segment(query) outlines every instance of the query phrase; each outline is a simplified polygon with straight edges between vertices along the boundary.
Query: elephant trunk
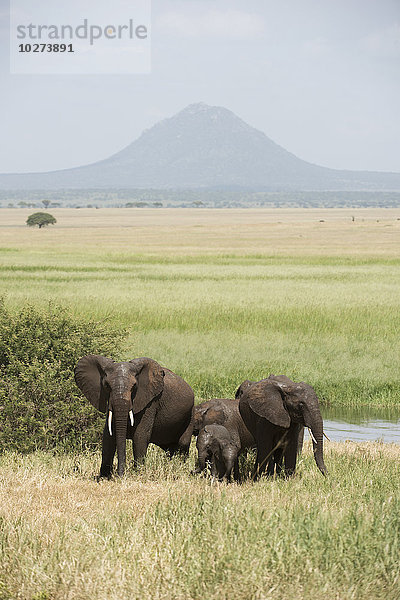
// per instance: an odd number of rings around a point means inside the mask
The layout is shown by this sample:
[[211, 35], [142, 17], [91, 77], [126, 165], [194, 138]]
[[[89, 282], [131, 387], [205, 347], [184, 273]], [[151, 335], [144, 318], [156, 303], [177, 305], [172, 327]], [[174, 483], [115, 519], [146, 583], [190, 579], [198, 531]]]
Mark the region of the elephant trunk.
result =
[[117, 474], [121, 477], [124, 475], [126, 463], [126, 441], [128, 417], [130, 407], [128, 402], [123, 398], [115, 398], [113, 402], [113, 427], [116, 438], [117, 460], [118, 458]]
[[204, 452], [200, 451], [198, 453], [198, 467], [197, 472], [204, 472], [206, 469], [207, 452], [203, 451]]
[[316, 412], [311, 415], [310, 423], [306, 425], [311, 428], [314, 455], [315, 461], [319, 469], [323, 475], [327, 475], [327, 470], [324, 463], [323, 454], [323, 423], [321, 415], [318, 409], [318, 413]]

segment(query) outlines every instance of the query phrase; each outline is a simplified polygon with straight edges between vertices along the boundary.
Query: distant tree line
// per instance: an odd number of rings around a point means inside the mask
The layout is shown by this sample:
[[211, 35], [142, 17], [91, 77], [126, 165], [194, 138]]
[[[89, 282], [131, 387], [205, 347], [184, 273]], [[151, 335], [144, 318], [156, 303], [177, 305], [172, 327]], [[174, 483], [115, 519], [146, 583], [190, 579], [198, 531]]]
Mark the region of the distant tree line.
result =
[[217, 208], [254, 207], [262, 207], [345, 208], [372, 207], [395, 208], [400, 207], [400, 192], [322, 191], [281, 191], [238, 189], [190, 189], [186, 190], [128, 189], [112, 189], [108, 190], [96, 189], [87, 190], [68, 189], [64, 190], [8, 190], [0, 190], [0, 207], [43, 208], [68, 207], [79, 208], [124, 207], [130, 208], [189, 207], [213, 207]]

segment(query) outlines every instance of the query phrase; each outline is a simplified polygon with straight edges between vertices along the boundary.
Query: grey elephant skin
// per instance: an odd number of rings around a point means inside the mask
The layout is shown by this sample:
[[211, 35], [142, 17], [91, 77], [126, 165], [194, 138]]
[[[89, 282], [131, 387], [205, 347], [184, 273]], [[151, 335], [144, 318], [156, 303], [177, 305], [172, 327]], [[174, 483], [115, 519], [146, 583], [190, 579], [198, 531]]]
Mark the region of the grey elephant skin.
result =
[[[268, 461], [267, 472], [271, 476], [275, 471], [279, 475], [283, 473], [283, 461], [284, 457], [283, 446], [279, 445], [274, 451]], [[243, 394], [253, 385], [258, 382], [251, 380], [244, 380], [235, 393], [235, 398], [239, 401]], [[297, 455], [301, 454], [303, 445], [304, 435], [304, 426], [301, 426], [298, 431]], [[289, 378], [283, 375], [277, 376], [271, 374], [267, 379], [289, 384], [293, 383]]]
[[[231, 441], [237, 448], [237, 456], [246, 449], [255, 447], [255, 442], [254, 438], [244, 423], [239, 411], [239, 399], [213, 399], [194, 406], [194, 415], [193, 434], [200, 437], [205, 427], [213, 425], [223, 426], [223, 429], [228, 432]], [[197, 445], [199, 460], [199, 468], [194, 472], [199, 472], [205, 469], [208, 461], [211, 465], [211, 461], [207, 455], [210, 451], [206, 448], [205, 437]], [[238, 465], [236, 460], [234, 471], [234, 475], [235, 481], [239, 479]], [[214, 431], [214, 435], [220, 434], [226, 437], [226, 433], [222, 429]]]
[[197, 439], [198, 460], [199, 462], [197, 472], [204, 472], [208, 462], [211, 468], [211, 475], [221, 480], [225, 479], [230, 481], [233, 470], [235, 481], [239, 478], [238, 456], [240, 451], [240, 441], [238, 437], [231, 434], [225, 426], [221, 425], [212, 424], [206, 426], [200, 430]]
[[180, 377], [171, 371], [162, 367], [155, 361], [146, 357], [139, 358], [124, 362], [115, 362], [111, 359], [96, 355], [88, 355], [79, 360], [75, 369], [75, 380], [77, 385], [94, 407], [107, 415], [103, 435], [100, 477], [110, 478], [113, 470], [113, 461], [116, 450], [118, 459], [117, 475], [123, 476], [126, 464], [126, 438], [133, 439], [133, 454], [135, 463], [145, 457], [148, 445], [152, 443], [166, 450], [171, 455], [178, 452], [188, 455], [193, 427], [193, 417], [194, 395], [190, 386]]
[[279, 475], [284, 465], [284, 475], [289, 476], [295, 472], [298, 450], [305, 426], [311, 429], [313, 440], [314, 457], [317, 465], [323, 475], [327, 473], [323, 457], [323, 422], [316, 393], [312, 387], [304, 382], [296, 383], [285, 376], [277, 376], [271, 375], [266, 379], [256, 382], [245, 381], [239, 388], [237, 392], [239, 399], [239, 410], [244, 422], [256, 440], [257, 448], [257, 454], [253, 478], [257, 478], [267, 469], [267, 475], [273, 475], [275, 468]]
[[233, 436], [237, 437], [240, 444], [240, 452], [249, 447], [255, 447], [255, 442], [254, 438], [244, 423], [239, 411], [239, 400], [235, 398], [233, 399], [229, 398], [227, 399], [212, 399], [195, 406], [194, 409], [193, 435], [198, 435], [201, 429], [208, 425], [215, 424], [224, 426]]

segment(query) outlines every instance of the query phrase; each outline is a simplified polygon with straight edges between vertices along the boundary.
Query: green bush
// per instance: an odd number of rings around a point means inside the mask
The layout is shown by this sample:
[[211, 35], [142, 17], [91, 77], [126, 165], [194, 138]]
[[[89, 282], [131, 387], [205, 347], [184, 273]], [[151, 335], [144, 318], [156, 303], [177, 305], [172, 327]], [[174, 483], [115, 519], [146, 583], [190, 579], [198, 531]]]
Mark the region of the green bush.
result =
[[114, 357], [118, 354], [125, 333], [105, 322], [85, 321], [67, 309], [50, 304], [44, 309], [38, 309], [30, 304], [17, 311], [12, 311], [6, 308], [4, 301], [0, 301], [0, 451], [15, 450], [26, 453], [38, 449], [52, 449], [75, 450], [94, 446], [100, 442], [104, 418], [83, 398], [74, 382], [73, 369], [80, 357], [90, 353]]

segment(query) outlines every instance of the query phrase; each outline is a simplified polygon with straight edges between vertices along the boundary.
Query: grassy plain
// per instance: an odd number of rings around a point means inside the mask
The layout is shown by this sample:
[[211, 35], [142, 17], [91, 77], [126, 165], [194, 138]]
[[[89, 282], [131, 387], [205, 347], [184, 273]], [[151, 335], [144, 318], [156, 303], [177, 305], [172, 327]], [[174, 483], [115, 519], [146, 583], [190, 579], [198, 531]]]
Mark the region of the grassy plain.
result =
[[98, 456], [85, 455], [56, 457], [38, 453], [30, 456], [4, 455], [0, 458], [0, 596], [4, 600], [123, 600], [127, 599], [162, 600], [287, 600], [293, 598], [308, 600], [398, 600], [400, 589], [400, 566], [399, 562], [400, 524], [399, 446], [374, 443], [329, 444], [325, 454], [331, 475], [324, 479], [315, 468], [309, 441], [293, 480], [262, 480], [255, 484], [220, 484], [189, 476], [188, 471], [194, 464], [193, 452], [188, 465], [174, 459], [170, 464], [160, 450], [152, 448], [145, 466], [137, 472], [130, 471], [123, 481], [96, 483], [91, 479], [98, 466]]
[[400, 373], [398, 369], [398, 322], [400, 303], [400, 209], [258, 209], [251, 210], [141, 209], [53, 209], [58, 225], [42, 230], [25, 227], [28, 210], [0, 210], [0, 291], [12, 306], [28, 300], [42, 305], [51, 300], [71, 305], [78, 314], [124, 323], [131, 332], [122, 358], [148, 355], [182, 374], [193, 387], [198, 399], [231, 395], [244, 378], [258, 379], [274, 371], [313, 384], [326, 404], [397, 406], [400, 392]]
[[[122, 358], [149, 355], [183, 375], [194, 388], [197, 399], [231, 395], [243, 378], [260, 378], [274, 371], [314, 384], [324, 403], [398, 407], [400, 388], [398, 361], [398, 323], [400, 300], [400, 209], [328, 210], [145, 210], [141, 209], [51, 210], [59, 223], [43, 231], [24, 226], [29, 210], [0, 210], [0, 290], [11, 307], [27, 301], [44, 306], [50, 300], [70, 306], [79, 314], [126, 325], [130, 335]], [[397, 600], [400, 595], [399, 551], [400, 537], [400, 446], [377, 444], [326, 443], [326, 463], [331, 474], [324, 479], [316, 469], [308, 442], [294, 479], [226, 485], [188, 476], [194, 464], [194, 447], [188, 464], [167, 460], [160, 450], [151, 447], [146, 464], [138, 471], [131, 470], [122, 481], [96, 483], [91, 479], [98, 469], [100, 454], [55, 456], [39, 453], [27, 456], [3, 454], [0, 459], [0, 600], [118, 600], [255, 599]]]

